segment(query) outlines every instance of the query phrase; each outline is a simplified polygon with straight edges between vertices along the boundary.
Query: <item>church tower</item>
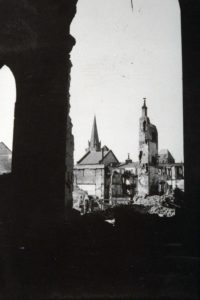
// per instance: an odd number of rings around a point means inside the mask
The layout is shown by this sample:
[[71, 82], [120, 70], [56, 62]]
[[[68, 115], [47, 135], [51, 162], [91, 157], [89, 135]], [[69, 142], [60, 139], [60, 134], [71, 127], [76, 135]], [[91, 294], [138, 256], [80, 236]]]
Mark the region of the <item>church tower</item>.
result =
[[150, 194], [156, 192], [157, 186], [157, 180], [156, 176], [157, 172], [158, 156], [158, 134], [156, 126], [150, 123], [150, 120], [148, 116], [146, 102], [146, 98], [144, 98], [142, 109], [142, 114], [139, 120], [139, 165], [138, 188], [138, 192], [143, 195]]
[[139, 124], [139, 162], [142, 164], [146, 164], [155, 165], [157, 164], [158, 150], [158, 135], [156, 126], [150, 123], [150, 120], [147, 114], [146, 98], [144, 98], [144, 102], [142, 108], [142, 116], [140, 117]]
[[91, 138], [89, 142], [88, 143], [88, 149], [86, 150], [93, 151], [101, 151], [101, 142], [99, 140], [97, 126], [96, 120], [96, 116], [94, 116], [93, 126], [92, 127]]

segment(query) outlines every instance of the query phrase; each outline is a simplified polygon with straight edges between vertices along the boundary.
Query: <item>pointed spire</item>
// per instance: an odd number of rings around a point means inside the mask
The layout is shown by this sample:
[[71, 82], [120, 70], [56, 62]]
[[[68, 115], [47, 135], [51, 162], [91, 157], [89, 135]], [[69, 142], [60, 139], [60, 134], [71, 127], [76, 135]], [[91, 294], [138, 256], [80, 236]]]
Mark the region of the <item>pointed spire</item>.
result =
[[144, 102], [143, 104], [143, 108], [144, 108], [148, 107], [146, 105], [146, 98], [143, 98]]
[[143, 98], [144, 102], [142, 108], [142, 116], [147, 116], [147, 109], [146, 102], [146, 98]]
[[89, 150], [92, 151], [100, 151], [101, 149], [101, 143], [99, 141], [97, 126], [96, 120], [96, 116], [94, 116], [93, 127], [92, 126], [91, 138], [89, 144]]

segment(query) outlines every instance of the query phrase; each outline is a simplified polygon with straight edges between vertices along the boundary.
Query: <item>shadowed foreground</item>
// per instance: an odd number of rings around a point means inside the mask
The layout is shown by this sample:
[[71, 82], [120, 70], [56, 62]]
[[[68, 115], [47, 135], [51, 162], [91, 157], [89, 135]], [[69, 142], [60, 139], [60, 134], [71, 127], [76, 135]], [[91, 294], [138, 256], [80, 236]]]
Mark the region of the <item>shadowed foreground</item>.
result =
[[106, 213], [99, 213], [89, 214], [81, 217], [74, 212], [70, 220], [61, 228], [48, 228], [38, 231], [29, 231], [21, 241], [17, 228], [7, 221], [2, 222], [0, 226], [0, 265], [1, 269], [0, 274], [0, 299], [98, 299], [102, 298], [125, 299], [198, 299], [198, 284], [199, 260], [194, 236], [198, 237], [194, 231], [195, 218], [193, 212], [193, 225], [188, 213], [186, 218], [183, 211], [173, 218], [159, 218], [154, 215], [146, 215], [127, 206], [116, 208], [111, 212], [116, 221], [115, 226], [105, 223]]

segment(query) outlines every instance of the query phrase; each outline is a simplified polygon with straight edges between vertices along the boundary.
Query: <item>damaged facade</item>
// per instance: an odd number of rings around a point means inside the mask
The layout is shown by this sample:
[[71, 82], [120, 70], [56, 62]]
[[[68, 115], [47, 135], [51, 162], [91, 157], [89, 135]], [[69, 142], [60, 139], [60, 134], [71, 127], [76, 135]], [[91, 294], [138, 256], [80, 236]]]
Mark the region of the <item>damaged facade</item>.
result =
[[139, 120], [139, 162], [133, 162], [129, 156], [125, 163], [121, 163], [117, 168], [112, 168], [110, 172], [110, 193], [109, 195], [112, 203], [116, 202], [119, 203], [121, 198], [126, 198], [133, 199], [134, 195], [142, 196], [169, 193], [178, 188], [184, 192], [184, 163], [177, 163], [168, 149], [163, 149], [158, 152], [158, 134], [156, 126], [150, 123], [150, 120], [147, 114], [146, 98], [144, 101], [142, 108], [142, 115]]
[[110, 203], [114, 204], [115, 202], [119, 203], [121, 200], [123, 204], [124, 203], [124, 199], [119, 199], [126, 197], [126, 198], [130, 198], [132, 199], [137, 192], [138, 172], [138, 164], [137, 162], [133, 162], [128, 155], [128, 159], [124, 162], [126, 163], [122, 163], [117, 167], [115, 168], [111, 168], [110, 173], [110, 191], [109, 195]]
[[183, 191], [184, 191], [184, 165], [181, 161], [181, 163], [173, 163], [159, 164], [158, 170], [159, 174], [159, 193], [162, 194], [166, 193], [169, 191], [176, 190], [174, 189], [178, 188]]

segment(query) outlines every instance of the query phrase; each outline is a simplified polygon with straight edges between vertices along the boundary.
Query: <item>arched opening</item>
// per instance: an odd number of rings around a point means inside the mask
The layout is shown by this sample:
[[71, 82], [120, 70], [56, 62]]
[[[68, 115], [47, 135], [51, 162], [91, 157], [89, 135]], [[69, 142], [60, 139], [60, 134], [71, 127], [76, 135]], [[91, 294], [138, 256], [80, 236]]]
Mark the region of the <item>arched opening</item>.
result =
[[71, 72], [72, 77], [70, 90], [71, 98], [71, 112], [75, 142], [75, 164], [84, 153], [90, 130], [90, 126], [93, 115], [97, 115], [98, 126], [101, 133], [100, 139], [113, 150], [120, 161], [124, 160], [125, 152], [129, 150], [134, 160], [138, 158], [138, 135], [133, 133], [138, 130], [138, 121], [141, 111], [141, 99], [147, 95], [147, 104], [151, 121], [155, 123], [158, 129], [159, 142], [160, 148], [170, 148], [177, 161], [183, 161], [183, 118], [182, 95], [182, 64], [181, 41], [181, 27], [180, 8], [178, 0], [167, 0], [163, 2], [156, 0], [135, 0], [132, 9], [131, 1], [109, 0], [106, 4], [96, 0], [86, 0], [77, 2], [77, 13], [71, 25], [71, 34], [76, 38], [76, 44], [71, 53], [71, 58], [73, 66]]
[[0, 175], [10, 173], [12, 169], [12, 148], [13, 140], [14, 118], [14, 107], [16, 99], [16, 84], [14, 76], [11, 70], [8, 66], [4, 65], [0, 70]]
[[[71, 25], [71, 34], [76, 38], [76, 44], [72, 51], [71, 56], [73, 67], [71, 73], [72, 78], [70, 87], [73, 127], [75, 142], [75, 165], [83, 155], [90, 132], [91, 120], [96, 113], [101, 140], [112, 149], [121, 163], [125, 161], [125, 154], [128, 149], [136, 163], [142, 159], [142, 148], [138, 148], [139, 140], [142, 136], [147, 154], [153, 152], [152, 164], [156, 166], [157, 156], [163, 147], [172, 151], [177, 163], [183, 160], [183, 116], [181, 30], [180, 8], [178, 0], [167, 0], [163, 2], [156, 0], [135, 0], [133, 7], [129, 1], [119, 0], [110, 0], [105, 3], [95, 0], [85, 0], [83, 4], [80, 0], [77, 5], [77, 13]], [[141, 119], [141, 109], [143, 96], [147, 96], [148, 119]], [[150, 144], [145, 136], [152, 133], [152, 139]], [[152, 132], [150, 124], [155, 124], [155, 131]], [[138, 124], [142, 134], [138, 136]]]

